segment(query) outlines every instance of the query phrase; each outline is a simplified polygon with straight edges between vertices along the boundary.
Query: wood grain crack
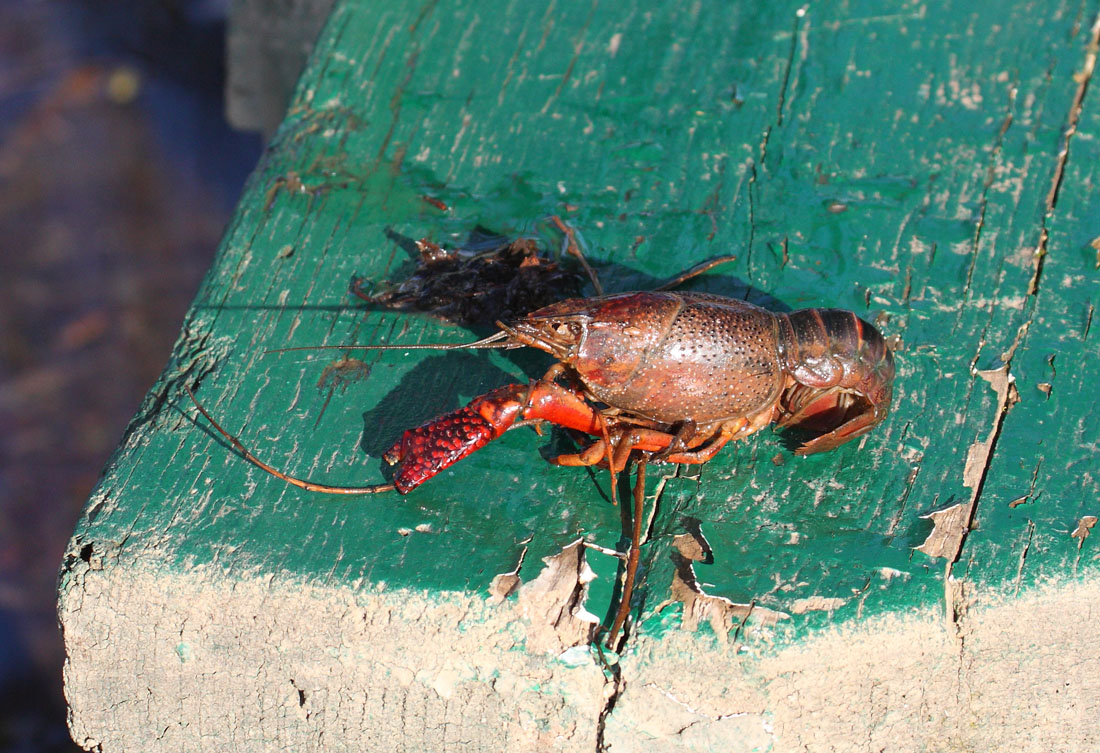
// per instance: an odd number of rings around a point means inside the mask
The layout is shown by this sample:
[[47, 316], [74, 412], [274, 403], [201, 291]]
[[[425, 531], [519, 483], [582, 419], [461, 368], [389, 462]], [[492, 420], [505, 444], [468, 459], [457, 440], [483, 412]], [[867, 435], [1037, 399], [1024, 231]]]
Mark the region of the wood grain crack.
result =
[[1012, 86], [1009, 91], [1009, 98], [1005, 116], [994, 140], [985, 172], [979, 202], [978, 216], [971, 245], [971, 255], [964, 290], [968, 294], [972, 286], [974, 273], [976, 266], [987, 213], [989, 191], [996, 177], [998, 159], [1003, 149], [1005, 136], [1013, 121], [1013, 112], [1017, 95], [1017, 86]]
[[1041, 222], [1039, 239], [1035, 253], [1035, 262], [1033, 275], [1029, 283], [1028, 296], [1034, 296], [1038, 289], [1047, 252], [1049, 234], [1047, 223], [1057, 204], [1066, 169], [1072, 139], [1076, 133], [1084, 99], [1095, 71], [1098, 53], [1100, 49], [1100, 13], [1098, 13], [1090, 29], [1084, 62], [1081, 69], [1074, 77], [1078, 85], [1066, 119], [1062, 138], [1045, 204], [1045, 212]]
[[790, 79], [800, 35], [801, 20], [805, 15], [805, 8], [800, 8], [795, 15], [791, 35], [791, 43], [789, 48], [783, 77], [777, 101], [776, 120], [776, 126], [781, 126], [783, 122], [783, 111]]
[[600, 659], [602, 663], [607, 684], [605, 688], [605, 700], [599, 714], [596, 727], [595, 744], [595, 753], [604, 753], [610, 749], [605, 739], [606, 735], [606, 724], [618, 700], [626, 688], [626, 682], [622, 675], [621, 667], [617, 661], [613, 663], [607, 660], [600, 645], [596, 644]]
[[996, 394], [996, 410], [987, 439], [976, 441], [969, 449], [965, 465], [963, 483], [972, 490], [969, 501], [964, 504], [959, 516], [961, 523], [954, 554], [945, 551], [946, 560], [944, 578], [945, 611], [949, 625], [961, 645], [962, 637], [960, 621], [967, 609], [962, 601], [965, 589], [953, 576], [954, 565], [958, 562], [967, 537], [973, 526], [978, 505], [995, 453], [996, 448], [1008, 411], [1019, 399], [1010, 370], [1012, 357], [1028, 326], [1026, 322], [1020, 329], [1003, 365], [997, 369], [976, 372], [978, 376], [989, 382]]
[[1092, 24], [1084, 62], [1081, 70], [1074, 77], [1078, 84], [1066, 121], [1061, 145], [1046, 202], [1048, 215], [1055, 208], [1063, 181], [1072, 138], [1076, 133], [1084, 98], [1095, 70], [1100, 42], [1100, 13], [1098, 13]]

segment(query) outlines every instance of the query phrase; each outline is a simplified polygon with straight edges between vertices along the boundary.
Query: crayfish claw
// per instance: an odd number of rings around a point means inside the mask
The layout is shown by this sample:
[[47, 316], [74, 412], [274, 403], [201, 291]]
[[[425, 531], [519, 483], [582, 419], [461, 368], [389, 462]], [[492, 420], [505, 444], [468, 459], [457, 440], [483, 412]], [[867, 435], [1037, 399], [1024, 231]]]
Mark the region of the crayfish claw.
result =
[[397, 467], [394, 477], [394, 485], [401, 494], [406, 493], [503, 434], [520, 418], [528, 386], [524, 385], [507, 385], [474, 399], [470, 404], [406, 432], [383, 456], [384, 461]]

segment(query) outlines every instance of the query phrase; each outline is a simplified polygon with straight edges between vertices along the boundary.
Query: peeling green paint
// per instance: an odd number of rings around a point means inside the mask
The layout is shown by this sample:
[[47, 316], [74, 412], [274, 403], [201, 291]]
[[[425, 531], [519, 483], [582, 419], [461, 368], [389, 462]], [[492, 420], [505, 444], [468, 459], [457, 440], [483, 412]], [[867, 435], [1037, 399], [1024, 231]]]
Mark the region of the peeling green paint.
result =
[[[464, 341], [472, 334], [423, 316], [367, 311], [347, 294], [349, 279], [399, 280], [412, 266], [388, 233], [452, 244], [478, 225], [559, 245], [548, 216], [567, 218], [609, 291], [646, 288], [709, 256], [737, 252], [738, 261], [692, 282], [691, 287], [785, 307], [848, 307], [902, 340], [892, 418], [863, 440], [818, 457], [796, 458], [768, 430], [666, 483], [643, 563], [641, 597], [651, 630], [675, 624], [668, 610], [652, 617], [670, 582], [669, 540], [695, 518], [714, 550], [714, 563], [695, 567], [708, 593], [781, 610], [811, 596], [846, 600], [839, 609], [793, 615], [794, 633], [882, 610], [901, 610], [942, 600], [944, 564], [913, 551], [931, 529], [919, 514], [972, 497], [962, 475], [969, 447], [988, 436], [999, 412], [994, 393], [975, 370], [996, 368], [1015, 342], [1009, 368], [1021, 398], [1003, 417], [955, 575], [987, 584], [1030, 583], [1071, 570], [1078, 557], [1074, 521], [1100, 509], [1096, 379], [1100, 326], [1092, 321], [1100, 275], [1090, 242], [1099, 235], [1100, 93], [1087, 90], [1064, 166], [1059, 165], [1098, 4], [1067, 1], [1036, 8], [959, 1], [936, 7], [853, 2], [816, 6], [790, 2], [650, 7], [638, 4], [339, 3], [304, 76], [291, 111], [251, 181], [168, 366], [84, 512], [72, 547], [142, 568], [214, 565], [231, 578], [262, 573], [363, 590], [386, 587], [484, 591], [495, 574], [513, 570], [523, 541], [531, 539], [522, 577], [532, 578], [540, 560], [581, 535], [606, 547], [621, 546], [619, 512], [608, 503], [606, 474], [552, 467], [539, 454], [557, 440], [515, 431], [410, 494], [343, 499], [301, 492], [247, 465], [198, 420], [180, 388], [186, 379], [209, 408], [258, 455], [286, 471], [331, 483], [379, 483], [381, 454], [401, 431], [505, 382], [539, 375], [550, 363], [545, 355], [524, 353], [366, 354], [370, 376], [333, 390], [317, 387], [330, 353], [266, 354], [270, 348], [317, 344]], [[601, 615], [610, 601], [616, 561], [594, 553], [590, 610]], [[1083, 542], [1081, 566], [1095, 567], [1096, 537]], [[421, 200], [425, 194], [450, 206], [446, 213]]]

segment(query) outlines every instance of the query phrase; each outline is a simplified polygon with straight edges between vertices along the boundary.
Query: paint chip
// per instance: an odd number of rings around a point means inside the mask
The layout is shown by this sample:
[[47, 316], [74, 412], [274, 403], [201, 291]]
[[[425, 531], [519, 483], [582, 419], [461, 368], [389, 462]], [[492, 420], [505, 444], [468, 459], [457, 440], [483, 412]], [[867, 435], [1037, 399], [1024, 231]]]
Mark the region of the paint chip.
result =
[[[673, 576], [669, 598], [656, 607], [657, 612], [674, 603], [682, 603], [681, 628], [694, 632], [702, 621], [708, 622], [720, 642], [724, 644], [735, 623], [751, 618], [756, 624], [773, 625], [790, 616], [784, 613], [751, 604], [739, 604], [723, 597], [706, 594], [699, 585], [694, 570], [692, 557], [697, 556], [700, 550], [694, 534], [684, 534], [674, 538], [673, 545], [678, 549], [670, 554], [676, 569]], [[709, 544], [705, 549], [710, 556]]]
[[802, 614], [812, 611], [823, 611], [832, 612], [847, 603], [848, 599], [837, 597], [826, 597], [819, 595], [814, 595], [806, 598], [797, 599], [790, 603], [789, 607], [791, 611], [796, 614]]
[[519, 574], [528, 549], [525, 544], [519, 555], [515, 568], [511, 571], [499, 574], [494, 577], [489, 586], [491, 601], [497, 604], [502, 602], [516, 591], [521, 583]]
[[558, 554], [543, 558], [545, 566], [536, 578], [520, 587], [517, 606], [520, 616], [528, 622], [526, 641], [527, 650], [532, 653], [551, 653], [557, 655], [574, 646], [591, 643], [600, 620], [583, 607], [587, 596], [587, 586], [596, 576], [586, 563], [584, 539], [577, 539]]
[[[970, 489], [977, 489], [985, 473], [990, 456], [1000, 416], [1020, 400], [1015, 384], [1015, 378], [1009, 371], [1007, 361], [1001, 368], [977, 371], [977, 375], [989, 383], [997, 394], [998, 415], [994, 417], [993, 426], [989, 435], [985, 440], [977, 440], [969, 447], [963, 474], [963, 484]], [[1006, 353], [1007, 358], [1011, 359], [1011, 353]]]
[[709, 560], [713, 555], [709, 543], [699, 530], [677, 535], [673, 540], [672, 545], [683, 557], [691, 561], [704, 562]]
[[1078, 539], [1078, 550], [1082, 547], [1085, 539], [1090, 535], [1090, 531], [1098, 520], [1097, 516], [1088, 515], [1082, 517], [1078, 522], [1076, 529], [1069, 535], [1074, 538]]
[[611, 57], [614, 57], [617, 53], [619, 49], [624, 35], [620, 32], [612, 35], [608, 44], [608, 52]]
[[970, 505], [966, 503], [959, 503], [944, 509], [928, 513], [919, 517], [932, 520], [934, 525], [933, 530], [923, 543], [915, 548], [931, 557], [943, 557], [953, 560], [958, 553], [968, 529], [970, 510]]

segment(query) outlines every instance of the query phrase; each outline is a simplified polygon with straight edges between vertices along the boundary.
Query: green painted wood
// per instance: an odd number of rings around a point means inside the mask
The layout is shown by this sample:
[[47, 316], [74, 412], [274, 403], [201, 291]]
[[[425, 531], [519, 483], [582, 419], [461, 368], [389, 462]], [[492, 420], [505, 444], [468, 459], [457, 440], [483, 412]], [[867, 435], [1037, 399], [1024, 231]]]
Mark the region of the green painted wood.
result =
[[[637, 601], [650, 635], [676, 626], [675, 609], [652, 616], [670, 581], [669, 540], [695, 517], [714, 550], [714, 563], [697, 568], [710, 593], [790, 612], [793, 601], [816, 596], [845, 599], [837, 610], [793, 615], [789, 635], [869, 614], [937, 603], [943, 596], [944, 562], [913, 551], [932, 529], [921, 513], [972, 498], [963, 473], [970, 446], [995, 434], [956, 574], [983, 586], [1025, 585], [1096, 564], [1096, 538], [1079, 543], [1068, 535], [1080, 516], [1098, 510], [1096, 256], [1100, 108], [1096, 85], [1087, 90], [1075, 135], [1067, 137], [1098, 3], [1080, 0], [1002, 5], [960, 0], [936, 8], [857, 1], [809, 7], [789, 2], [650, 7], [640, 3], [340, 3], [318, 45], [289, 114], [251, 180], [162, 380], [154, 387], [78, 524], [61, 588], [72, 589], [79, 559], [181, 574], [205, 564], [232, 578], [275, 576], [354, 590], [387, 586], [483, 592], [494, 575], [512, 569], [526, 539], [530, 564], [580, 536], [611, 548], [621, 544], [620, 513], [607, 502], [605, 475], [549, 466], [539, 455], [550, 440], [515, 431], [406, 497], [330, 498], [293, 489], [242, 461], [209, 431], [181, 392], [184, 382], [257, 454], [289, 472], [333, 483], [382, 482], [380, 455], [401, 431], [500, 384], [541, 374], [548, 357], [528, 353], [362, 354], [370, 373], [336, 387], [318, 384], [331, 353], [266, 354], [270, 348], [318, 344], [462, 341], [476, 334], [420, 315], [369, 311], [346, 293], [352, 276], [399, 280], [412, 266], [390, 233], [453, 245], [478, 225], [559, 245], [547, 217], [559, 213], [576, 229], [609, 291], [645, 288], [709, 256], [734, 252], [738, 261], [688, 286], [788, 308], [831, 306], [853, 309], [900, 339], [895, 411], [885, 424], [863, 440], [822, 456], [796, 459], [769, 430], [664, 485]], [[1006, 359], [1021, 400], [1004, 411], [979, 371], [1000, 368]], [[614, 561], [592, 556], [598, 574], [588, 608], [601, 614], [611, 603]], [[421, 200], [426, 194], [450, 205], [446, 213]]]

